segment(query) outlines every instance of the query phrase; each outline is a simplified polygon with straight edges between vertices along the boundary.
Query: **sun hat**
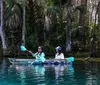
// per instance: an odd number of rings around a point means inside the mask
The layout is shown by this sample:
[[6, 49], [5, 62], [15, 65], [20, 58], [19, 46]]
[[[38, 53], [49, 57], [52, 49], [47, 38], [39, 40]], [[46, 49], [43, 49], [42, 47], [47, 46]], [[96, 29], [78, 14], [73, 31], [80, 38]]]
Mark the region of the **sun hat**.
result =
[[57, 50], [61, 50], [63, 49], [59, 46], [57, 46], [56, 48]]

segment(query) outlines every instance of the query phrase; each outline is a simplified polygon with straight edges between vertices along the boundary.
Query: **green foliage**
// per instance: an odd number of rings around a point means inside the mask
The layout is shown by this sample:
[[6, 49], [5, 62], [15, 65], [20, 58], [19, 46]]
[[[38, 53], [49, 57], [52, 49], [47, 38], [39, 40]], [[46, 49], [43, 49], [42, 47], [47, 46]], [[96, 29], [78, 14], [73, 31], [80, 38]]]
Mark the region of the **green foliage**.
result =
[[85, 53], [87, 52], [83, 53], [76, 53], [74, 56], [78, 58], [79, 57], [85, 58], [86, 57], [90, 56], [89, 53]]
[[82, 13], [86, 13], [87, 7], [86, 9], [86, 5], [80, 5], [76, 7], [76, 10], [78, 10]]
[[[92, 43], [91, 41], [95, 34], [95, 38], [96, 49], [100, 50], [98, 42], [99, 44], [100, 40], [100, 16], [97, 17], [99, 22], [97, 26], [95, 23], [89, 23], [89, 17], [92, 16], [88, 13], [89, 11], [86, 5], [81, 3], [80, 4], [76, 6], [75, 3], [73, 2], [74, 4], [72, 4], [72, 0], [27, 0], [26, 3], [26, 31], [26, 46], [29, 50], [36, 51], [37, 51], [37, 47], [40, 45], [43, 45], [45, 49], [46, 52], [53, 54], [55, 53], [55, 48], [57, 45], [61, 45], [63, 48], [63, 49], [65, 53], [65, 48], [66, 36], [67, 12], [67, 7], [71, 7], [75, 5], [75, 9], [71, 8], [72, 14], [71, 12], [72, 18], [71, 16], [72, 25], [71, 34], [72, 48], [72, 52], [76, 52], [75, 56], [78, 57], [86, 57], [90, 54], [86, 53], [78, 53], [81, 52], [90, 52], [90, 47], [92, 47]], [[22, 8], [22, 4], [23, 4], [21, 0], [4, 0], [4, 27], [6, 34], [6, 38], [8, 46], [8, 47], [11, 51], [9, 52], [14, 51], [11, 49], [15, 48], [17, 43], [21, 40], [22, 32], [22, 15], [23, 11]], [[98, 10], [99, 16], [100, 15], [99, 4], [98, 6]], [[46, 20], [47, 17], [47, 22]], [[81, 21], [83, 22], [80, 22]]]
[[46, 14], [48, 15], [52, 14], [58, 16], [59, 16], [60, 12], [60, 8], [56, 6], [49, 6], [48, 8], [47, 6]]
[[7, 42], [8, 52], [9, 53], [13, 54], [17, 52], [16, 51], [19, 49], [16, 49], [18, 44], [19, 41], [20, 43], [21, 37], [21, 28], [22, 22], [21, 24], [22, 19], [21, 14], [22, 10], [21, 12], [21, 5], [20, 7], [21, 3], [20, 5], [19, 2], [15, 0], [4, 0], [4, 29], [7, 37], [6, 38]]
[[34, 35], [30, 35], [30, 36], [26, 38], [26, 43], [25, 43], [27, 48], [30, 50], [34, 50], [35, 49], [36, 51], [37, 46], [36, 41], [36, 37]]

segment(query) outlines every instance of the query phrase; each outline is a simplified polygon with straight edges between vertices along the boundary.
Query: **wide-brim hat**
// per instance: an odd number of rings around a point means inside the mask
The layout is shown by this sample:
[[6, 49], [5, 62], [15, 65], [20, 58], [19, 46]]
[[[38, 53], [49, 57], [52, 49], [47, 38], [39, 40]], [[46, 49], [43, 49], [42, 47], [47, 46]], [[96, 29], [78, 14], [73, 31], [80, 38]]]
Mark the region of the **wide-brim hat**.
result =
[[59, 46], [58, 46], [54, 49], [58, 50], [62, 50], [63, 49]]

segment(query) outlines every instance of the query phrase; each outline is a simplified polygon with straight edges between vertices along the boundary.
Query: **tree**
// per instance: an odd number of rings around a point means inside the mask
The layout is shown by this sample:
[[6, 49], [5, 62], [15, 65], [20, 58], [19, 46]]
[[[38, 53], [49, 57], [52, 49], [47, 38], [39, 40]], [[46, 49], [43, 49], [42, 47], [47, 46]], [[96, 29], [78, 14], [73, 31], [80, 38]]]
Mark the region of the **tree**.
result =
[[71, 24], [71, 12], [72, 0], [68, 0], [67, 3], [67, 22], [66, 35], [66, 51], [68, 52], [69, 51], [70, 53], [71, 49], [71, 27], [72, 29]]
[[18, 51], [17, 46], [17, 45], [19, 42], [20, 40], [21, 42], [22, 36], [22, 23], [21, 25], [22, 19], [22, 13], [21, 9], [22, 3], [18, 2], [20, 1], [12, 0], [4, 0], [4, 27], [6, 39], [7, 45], [7, 49], [6, 53], [10, 54], [14, 54]]
[[98, 9], [100, 5], [100, 3], [99, 1], [97, 6], [96, 3], [94, 7], [95, 7], [94, 13], [94, 17], [93, 28], [92, 36], [90, 37], [92, 37], [91, 42], [91, 57], [97, 57], [96, 42], [97, 40], [97, 34], [96, 30], [98, 22], [98, 15], [99, 9]]
[[0, 0], [0, 34], [2, 42], [3, 54], [4, 55], [5, 55], [7, 47], [6, 45], [5, 34], [3, 27], [3, 0]]
[[86, 21], [86, 17], [87, 9], [87, 0], [81, 0], [81, 5], [77, 6], [76, 9], [79, 10], [79, 26], [84, 26]]
[[23, 2], [22, 1], [23, 7], [23, 20], [22, 25], [23, 23], [22, 28], [22, 39], [24, 46], [25, 44], [25, 20], [26, 10], [25, 12], [26, 8], [25, 10], [26, 4], [26, 0], [22, 0]]

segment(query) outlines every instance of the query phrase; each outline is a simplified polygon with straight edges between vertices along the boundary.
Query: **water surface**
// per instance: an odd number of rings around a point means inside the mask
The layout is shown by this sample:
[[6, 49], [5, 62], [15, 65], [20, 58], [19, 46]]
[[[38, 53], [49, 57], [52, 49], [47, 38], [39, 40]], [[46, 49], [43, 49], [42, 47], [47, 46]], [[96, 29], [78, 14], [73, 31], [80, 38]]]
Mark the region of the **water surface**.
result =
[[54, 65], [50, 66], [49, 64], [49, 66], [37, 65], [36, 66], [32, 65], [11, 65], [6, 58], [5, 60], [4, 58], [4, 60], [0, 62], [0, 85], [100, 85], [100, 64], [95, 62], [81, 62], [75, 61], [73, 65], [74, 66], [65, 66], [67, 65], [63, 66], [59, 65], [55, 66]]

